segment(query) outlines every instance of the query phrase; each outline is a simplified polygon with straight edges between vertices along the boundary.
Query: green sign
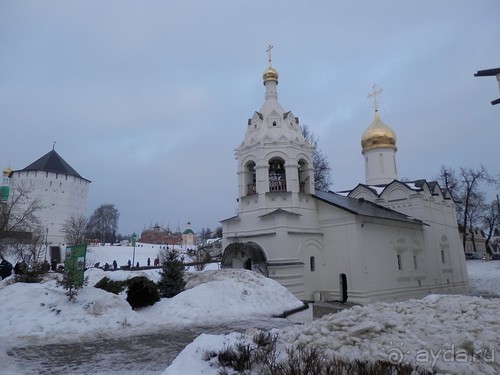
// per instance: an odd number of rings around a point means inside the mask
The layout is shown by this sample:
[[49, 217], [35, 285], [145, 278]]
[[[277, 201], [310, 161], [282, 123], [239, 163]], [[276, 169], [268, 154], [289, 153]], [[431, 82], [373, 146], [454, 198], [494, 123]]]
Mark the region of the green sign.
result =
[[3, 202], [7, 202], [9, 197], [9, 186], [5, 185], [4, 185], [0, 187], [0, 201]]
[[78, 245], [66, 247], [65, 258], [65, 271], [72, 280], [75, 285], [83, 286], [87, 244], [82, 244]]

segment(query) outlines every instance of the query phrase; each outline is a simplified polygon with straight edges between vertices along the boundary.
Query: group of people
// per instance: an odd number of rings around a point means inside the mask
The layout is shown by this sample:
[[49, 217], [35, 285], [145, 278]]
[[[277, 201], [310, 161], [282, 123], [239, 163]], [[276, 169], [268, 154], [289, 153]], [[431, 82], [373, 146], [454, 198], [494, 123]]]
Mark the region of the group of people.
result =
[[[112, 263], [113, 270], [117, 270], [118, 267], [117, 262], [115, 259]], [[103, 268], [106, 272], [107, 271], [111, 269], [111, 266], [106, 262]]]
[[[0, 264], [0, 281], [12, 275], [13, 271], [17, 275], [22, 275], [27, 274], [28, 270], [29, 270], [28, 265], [24, 260], [17, 262], [13, 268], [12, 264], [3, 257], [0, 256], [1, 261]], [[51, 267], [51, 266], [46, 259], [41, 265], [40, 269], [42, 273], [47, 273], [51, 269], [56, 272], [57, 262], [55, 262], [55, 267]]]
[[[102, 268], [106, 271], [112, 270], [116, 270], [118, 269], [118, 265], [116, 260], [114, 260], [110, 266], [110, 264], [106, 262]], [[154, 267], [158, 267], [160, 263], [159, 258], [154, 258], [153, 263]], [[132, 268], [132, 261], [129, 259], [126, 266], [122, 266], [121, 268]], [[147, 260], [147, 266], [151, 268], [151, 260], [149, 257]], [[141, 263], [137, 262], [136, 263], [135, 267], [139, 268]], [[99, 263], [95, 263], [94, 267], [99, 267]]]

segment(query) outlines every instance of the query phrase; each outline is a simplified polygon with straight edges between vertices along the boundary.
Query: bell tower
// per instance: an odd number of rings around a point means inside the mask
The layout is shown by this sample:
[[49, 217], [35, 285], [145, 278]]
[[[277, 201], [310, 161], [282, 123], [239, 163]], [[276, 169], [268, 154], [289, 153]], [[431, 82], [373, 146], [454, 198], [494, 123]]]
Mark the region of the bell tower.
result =
[[248, 121], [245, 135], [243, 141], [235, 150], [235, 157], [238, 161], [238, 178], [239, 212], [260, 211], [262, 215], [278, 208], [285, 208], [293, 212], [302, 207], [301, 196], [314, 194], [314, 174], [312, 158], [312, 145], [306, 141], [301, 132], [298, 118], [290, 111], [284, 111], [278, 100], [277, 88], [279, 73], [272, 65], [271, 55], [272, 45], [267, 50], [269, 55], [268, 66], [264, 71], [262, 76], [265, 89], [265, 95], [264, 102]]

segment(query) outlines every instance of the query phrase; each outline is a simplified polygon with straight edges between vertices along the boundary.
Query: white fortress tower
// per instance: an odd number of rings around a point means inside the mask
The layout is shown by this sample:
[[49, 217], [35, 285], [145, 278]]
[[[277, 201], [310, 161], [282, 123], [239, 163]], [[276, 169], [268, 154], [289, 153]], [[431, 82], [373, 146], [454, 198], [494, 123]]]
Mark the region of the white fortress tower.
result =
[[61, 250], [65, 247], [64, 233], [62, 233], [62, 227], [67, 219], [73, 216], [86, 215], [87, 198], [90, 181], [79, 175], [53, 148], [51, 151], [23, 169], [11, 171], [11, 187], [22, 184], [33, 189], [33, 194], [40, 200], [43, 207], [39, 214], [40, 221], [47, 231], [47, 242], [50, 247], [50, 258], [61, 262]]

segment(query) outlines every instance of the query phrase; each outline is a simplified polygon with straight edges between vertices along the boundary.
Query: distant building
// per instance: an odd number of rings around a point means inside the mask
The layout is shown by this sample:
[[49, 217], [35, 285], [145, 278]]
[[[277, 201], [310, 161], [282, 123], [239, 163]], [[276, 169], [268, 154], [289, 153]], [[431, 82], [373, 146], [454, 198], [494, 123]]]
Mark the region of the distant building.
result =
[[301, 300], [348, 301], [360, 303], [418, 297], [433, 293], [468, 293], [468, 278], [463, 251], [457, 228], [455, 205], [448, 192], [441, 189], [437, 182], [421, 180], [402, 182], [397, 179], [396, 158], [396, 137], [394, 131], [380, 120], [376, 102], [373, 122], [362, 135], [361, 142], [365, 171], [365, 183], [340, 193], [316, 191], [314, 183], [313, 147], [301, 134], [298, 118], [281, 107], [277, 96], [278, 73], [270, 64], [263, 74], [265, 101], [248, 121], [244, 138], [236, 149], [239, 211], [237, 215], [223, 220], [223, 246], [222, 267], [245, 268], [271, 277], [286, 287]]
[[12, 171], [10, 175], [11, 187], [21, 184], [32, 187], [34, 196], [39, 199], [43, 207], [39, 214], [40, 219], [47, 232], [47, 241], [50, 251], [50, 259], [60, 262], [63, 260], [62, 252], [65, 248], [65, 241], [62, 229], [65, 222], [72, 216], [86, 215], [87, 197], [91, 181], [83, 177], [74, 169], [53, 149], [43, 156], [23, 169]]
[[186, 225], [186, 229], [184, 231], [182, 235], [182, 241], [183, 245], [188, 247], [192, 247], [196, 245], [196, 236], [191, 227], [191, 223], [189, 221]]
[[152, 227], [142, 232], [140, 237], [139, 242], [153, 244], [173, 245], [177, 245], [182, 244], [182, 234], [178, 231], [174, 233], [168, 228], [162, 228], [158, 223]]
[[[476, 254], [482, 257], [485, 257], [487, 253], [486, 244], [486, 235], [482, 229], [478, 228], [473, 228], [469, 227], [466, 231], [465, 236], [466, 238], [464, 252]], [[458, 227], [460, 233], [460, 237], [463, 238], [464, 232], [464, 227], [459, 224]], [[490, 243], [490, 251], [493, 253], [492, 243]]]

